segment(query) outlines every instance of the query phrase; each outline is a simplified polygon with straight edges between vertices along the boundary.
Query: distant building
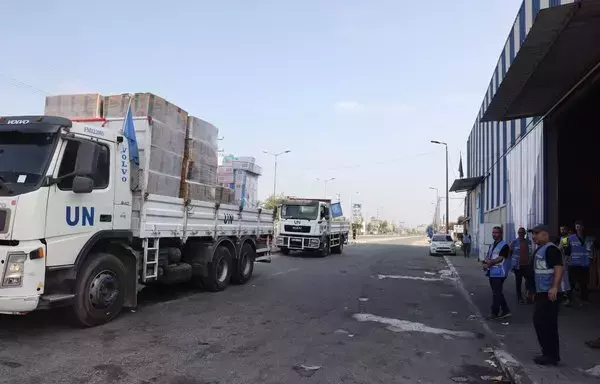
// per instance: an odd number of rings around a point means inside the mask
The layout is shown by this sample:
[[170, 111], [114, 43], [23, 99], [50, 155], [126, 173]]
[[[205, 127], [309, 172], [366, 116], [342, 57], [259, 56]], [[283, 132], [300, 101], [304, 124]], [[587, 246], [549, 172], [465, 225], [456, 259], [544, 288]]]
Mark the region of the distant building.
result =
[[256, 164], [256, 159], [253, 157], [237, 157], [233, 155], [227, 155], [222, 157], [222, 161], [217, 170], [217, 183], [222, 186], [234, 190], [234, 203], [242, 205], [245, 207], [254, 208], [258, 206], [258, 178], [262, 173], [262, 168]]

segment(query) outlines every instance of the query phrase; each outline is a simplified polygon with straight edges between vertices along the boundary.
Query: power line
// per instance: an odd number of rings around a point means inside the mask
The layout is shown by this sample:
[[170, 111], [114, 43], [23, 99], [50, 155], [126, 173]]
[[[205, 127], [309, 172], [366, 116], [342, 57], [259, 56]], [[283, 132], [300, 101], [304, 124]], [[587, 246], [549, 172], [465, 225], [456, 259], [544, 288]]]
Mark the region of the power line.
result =
[[28, 89], [29, 90], [39, 94], [43, 96], [47, 96], [51, 93], [43, 89], [15, 78], [2, 73], [0, 73], [0, 77], [4, 78], [5, 80], [8, 84], [18, 88]]
[[318, 170], [323, 171], [328, 171], [344, 169], [353, 169], [365, 167], [369, 166], [385, 164], [392, 163], [409, 159], [416, 157], [427, 156], [425, 155], [430, 155], [434, 152], [425, 152], [421, 153], [418, 153], [390, 159], [372, 162], [351, 165], [322, 169], [324, 168], [310, 168], [302, 170], [304, 171], [311, 171]]

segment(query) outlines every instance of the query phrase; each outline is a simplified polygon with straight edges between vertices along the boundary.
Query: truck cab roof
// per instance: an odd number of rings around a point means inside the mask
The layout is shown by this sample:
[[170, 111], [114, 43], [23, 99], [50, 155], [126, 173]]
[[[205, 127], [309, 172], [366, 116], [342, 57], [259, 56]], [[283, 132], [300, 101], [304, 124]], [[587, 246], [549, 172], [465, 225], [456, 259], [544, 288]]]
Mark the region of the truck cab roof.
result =
[[42, 116], [38, 115], [36, 116], [8, 116], [0, 117], [0, 132], [11, 132], [34, 133], [56, 133], [62, 128], [72, 128], [72, 121], [64, 117], [52, 116]]

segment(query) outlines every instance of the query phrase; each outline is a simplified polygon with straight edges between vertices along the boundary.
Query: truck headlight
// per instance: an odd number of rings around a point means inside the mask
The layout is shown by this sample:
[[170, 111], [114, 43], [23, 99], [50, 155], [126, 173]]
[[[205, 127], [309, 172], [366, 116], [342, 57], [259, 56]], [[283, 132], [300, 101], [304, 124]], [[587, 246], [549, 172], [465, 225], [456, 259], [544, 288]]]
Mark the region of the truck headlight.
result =
[[318, 239], [310, 239], [309, 244], [310, 247], [314, 248], [318, 248], [320, 243], [320, 240]]
[[25, 253], [9, 253], [7, 260], [7, 264], [4, 272], [4, 276], [2, 282], [2, 286], [7, 287], [19, 287], [22, 285], [22, 281], [24, 273], [24, 267], [25, 261], [27, 257]]
[[283, 237], [277, 237], [276, 242], [277, 245], [283, 245], [284, 241]]

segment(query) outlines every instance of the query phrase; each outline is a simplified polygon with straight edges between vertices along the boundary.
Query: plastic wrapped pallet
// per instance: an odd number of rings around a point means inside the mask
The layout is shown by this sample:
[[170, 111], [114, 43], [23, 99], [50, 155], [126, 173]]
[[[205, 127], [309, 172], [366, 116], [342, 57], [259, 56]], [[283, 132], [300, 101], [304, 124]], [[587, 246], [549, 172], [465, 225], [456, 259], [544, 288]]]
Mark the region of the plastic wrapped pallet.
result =
[[232, 189], [221, 186], [217, 186], [215, 190], [216, 192], [215, 197], [216, 201], [222, 204], [233, 204], [234, 202], [234, 192]]
[[59, 116], [69, 118], [102, 118], [103, 109], [102, 96], [96, 93], [92, 93], [90, 94], [74, 94], [47, 96], [45, 100], [45, 115]]
[[132, 115], [136, 117], [150, 117], [163, 123], [168, 125], [171, 129], [183, 132], [187, 130], [187, 121], [188, 113], [179, 107], [158, 96], [151, 93], [136, 93], [132, 95], [128, 94], [111, 95], [104, 97], [104, 118], [124, 118], [131, 98]]
[[188, 190], [187, 193], [188, 198], [192, 200], [209, 201], [215, 201], [215, 192], [216, 186], [212, 185], [208, 185], [188, 180], [187, 185]]
[[203, 184], [214, 185], [217, 183], [218, 147], [217, 148], [218, 138], [218, 129], [213, 125], [201, 119], [192, 116], [188, 116], [187, 123], [188, 154], [189, 164], [187, 176], [190, 181]]
[[[139, 151], [140, 165], [137, 178], [132, 178], [132, 187], [136, 190], [141, 190], [146, 186], [146, 193], [176, 197], [180, 196], [181, 175], [185, 142], [185, 134], [177, 128], [173, 129], [168, 125], [156, 120], [141, 117], [133, 119]], [[121, 131], [123, 127], [123, 119], [109, 120], [106, 126], [112, 130]]]

